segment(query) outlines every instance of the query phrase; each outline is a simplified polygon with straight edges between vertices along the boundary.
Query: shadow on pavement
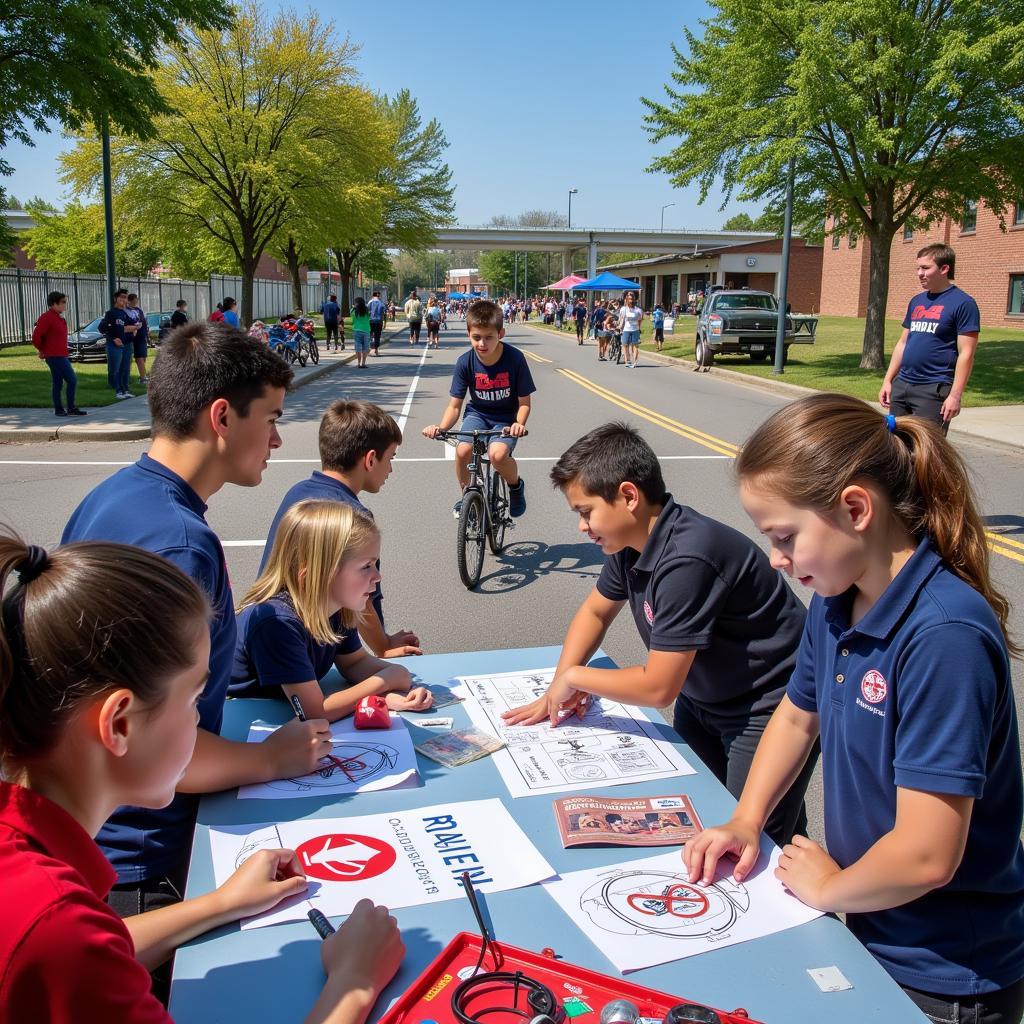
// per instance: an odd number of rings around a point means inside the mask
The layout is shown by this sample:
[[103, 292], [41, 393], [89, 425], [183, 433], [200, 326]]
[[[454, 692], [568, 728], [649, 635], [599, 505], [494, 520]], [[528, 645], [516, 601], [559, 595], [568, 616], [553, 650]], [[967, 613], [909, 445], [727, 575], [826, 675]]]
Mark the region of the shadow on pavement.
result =
[[1004, 534], [1008, 536], [1024, 536], [1024, 516], [1018, 515], [992, 515], [984, 517], [984, 524], [995, 533]]
[[495, 559], [501, 568], [482, 576], [476, 591], [482, 594], [502, 594], [523, 588], [543, 577], [555, 572], [596, 579], [605, 561], [597, 544], [589, 543], [547, 545], [543, 542], [525, 541], [510, 544]]

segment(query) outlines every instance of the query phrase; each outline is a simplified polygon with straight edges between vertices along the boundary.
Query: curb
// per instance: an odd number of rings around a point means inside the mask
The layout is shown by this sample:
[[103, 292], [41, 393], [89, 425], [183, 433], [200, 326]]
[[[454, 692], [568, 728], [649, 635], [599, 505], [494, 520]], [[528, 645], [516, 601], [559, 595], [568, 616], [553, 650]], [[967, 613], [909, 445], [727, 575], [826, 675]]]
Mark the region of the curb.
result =
[[[145, 440], [151, 437], [151, 426], [148, 422], [140, 425], [128, 424], [121, 426], [100, 427], [92, 429], [84, 425], [74, 424], [18, 428], [0, 428], [0, 443], [68, 442], [78, 443], [88, 441], [104, 442]], [[294, 383], [291, 390], [296, 391], [354, 361], [357, 355], [353, 352], [342, 359], [334, 362], [321, 364]], [[381, 339], [382, 347], [408, 329], [401, 327]]]
[[[819, 390], [778, 380], [749, 375], [713, 365], [702, 373], [730, 383], [797, 399], [809, 395], [823, 393]], [[960, 439], [991, 446], [1018, 455], [1024, 450], [1024, 445], [992, 437], [962, 428], [954, 421], [949, 432]], [[695, 371], [699, 368], [693, 360], [642, 350], [641, 356], [680, 371], [687, 370]], [[551, 334], [557, 337], [559, 332], [527, 324], [525, 325], [546, 334]]]

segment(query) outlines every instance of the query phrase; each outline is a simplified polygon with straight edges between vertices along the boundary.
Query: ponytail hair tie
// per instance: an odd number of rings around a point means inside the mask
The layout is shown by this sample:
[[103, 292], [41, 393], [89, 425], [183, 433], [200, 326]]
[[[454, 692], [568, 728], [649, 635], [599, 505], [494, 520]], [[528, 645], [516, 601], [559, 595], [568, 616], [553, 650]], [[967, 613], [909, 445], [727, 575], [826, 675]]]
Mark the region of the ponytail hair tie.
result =
[[49, 555], [45, 549], [36, 545], [29, 545], [25, 556], [15, 567], [22, 585], [29, 583], [38, 577], [49, 566]]
[[895, 433], [897, 429], [896, 416], [889, 414], [885, 416], [886, 427], [890, 433]]

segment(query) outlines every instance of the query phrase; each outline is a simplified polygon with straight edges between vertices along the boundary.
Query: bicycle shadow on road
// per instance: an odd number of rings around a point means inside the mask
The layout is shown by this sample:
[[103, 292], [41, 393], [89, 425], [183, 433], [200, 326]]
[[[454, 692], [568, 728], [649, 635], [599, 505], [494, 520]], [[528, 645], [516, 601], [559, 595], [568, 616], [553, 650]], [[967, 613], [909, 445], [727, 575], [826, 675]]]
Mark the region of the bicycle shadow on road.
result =
[[558, 544], [549, 545], [542, 542], [525, 541], [510, 544], [494, 559], [501, 567], [482, 577], [475, 592], [492, 595], [503, 594], [523, 588], [546, 576], [554, 574], [568, 574], [596, 579], [605, 561], [599, 547], [594, 543]]
[[983, 517], [985, 526], [994, 533], [1007, 535], [1007, 536], [1024, 538], [1024, 516], [1008, 514], [1009, 515], [991, 515]]

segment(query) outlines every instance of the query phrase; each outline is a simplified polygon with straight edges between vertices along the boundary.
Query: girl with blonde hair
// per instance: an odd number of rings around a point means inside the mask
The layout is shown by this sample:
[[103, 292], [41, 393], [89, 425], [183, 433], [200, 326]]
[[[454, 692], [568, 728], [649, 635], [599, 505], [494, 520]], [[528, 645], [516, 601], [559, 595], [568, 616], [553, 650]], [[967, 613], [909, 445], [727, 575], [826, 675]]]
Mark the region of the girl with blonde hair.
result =
[[[374, 657], [361, 644], [358, 625], [381, 577], [377, 567], [380, 551], [380, 534], [373, 521], [342, 502], [308, 499], [290, 507], [279, 524], [265, 569], [238, 606], [238, 634], [230, 693], [234, 697], [298, 697], [307, 716], [333, 721], [352, 713], [363, 697], [381, 694], [393, 710], [426, 711], [433, 702], [429, 690], [412, 686], [412, 676], [403, 666]], [[347, 686], [325, 695], [320, 683], [336, 667]]]

